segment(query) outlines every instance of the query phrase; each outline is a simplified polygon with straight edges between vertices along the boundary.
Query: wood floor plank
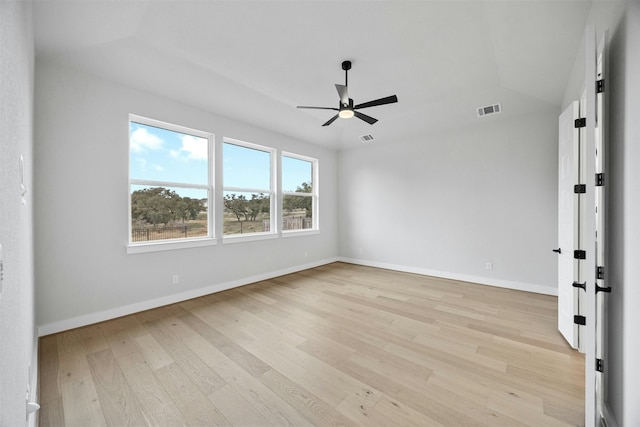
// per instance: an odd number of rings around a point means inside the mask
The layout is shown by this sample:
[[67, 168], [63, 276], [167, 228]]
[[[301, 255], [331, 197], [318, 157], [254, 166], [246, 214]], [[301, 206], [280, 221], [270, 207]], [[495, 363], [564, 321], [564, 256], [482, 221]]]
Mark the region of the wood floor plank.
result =
[[256, 378], [211, 344], [203, 340], [193, 337], [185, 341], [208, 364], [234, 389], [237, 394], [243, 397], [268, 424], [275, 425], [307, 425], [308, 421], [292, 408], [285, 404], [282, 399], [261, 383], [261, 376]]
[[45, 402], [41, 402], [41, 406], [38, 412], [38, 418], [39, 426], [44, 427], [53, 427], [66, 425], [64, 417], [63, 400], [62, 396], [55, 399], [50, 399]]
[[65, 426], [76, 426], [80, 427], [89, 425], [98, 427], [107, 425], [95, 387], [90, 375], [83, 378], [74, 377], [74, 380], [65, 381], [61, 386], [61, 394], [63, 405]]
[[141, 406], [144, 415], [149, 425], [158, 426], [165, 426], [186, 425], [186, 420], [173, 401], [161, 385], [149, 367], [144, 359], [140, 354], [135, 353], [117, 359], [117, 363], [125, 376], [127, 382], [135, 394]]
[[396, 424], [409, 427], [416, 426], [443, 426], [448, 425], [437, 421], [425, 414], [417, 411], [406, 405], [399, 403], [385, 395], [375, 406], [375, 409], [381, 414], [387, 418], [393, 420]]
[[105, 338], [102, 328], [102, 324], [100, 323], [73, 330], [79, 343], [84, 346], [86, 354], [89, 354], [110, 348]]
[[173, 360], [151, 334], [146, 334], [134, 339], [138, 347], [138, 351], [142, 356], [151, 369], [156, 370], [173, 363]]
[[93, 353], [87, 356], [88, 361], [97, 393], [101, 406], [102, 412], [108, 425], [115, 426], [144, 426], [148, 425], [143, 415], [138, 401], [135, 395], [129, 386], [111, 351], [108, 349]]
[[238, 393], [236, 389], [229, 385], [225, 385], [224, 387], [209, 395], [208, 398], [228, 421], [228, 425], [239, 426], [266, 426], [268, 425], [260, 413], [242, 396]]
[[[370, 400], [361, 396], [351, 394], [346, 397], [337, 405], [336, 409], [352, 421], [358, 425], [369, 426], [393, 426], [402, 425], [395, 420], [384, 414], [379, 410], [377, 405], [380, 400], [385, 397], [381, 395], [377, 400]], [[421, 421], [425, 421], [426, 417], [422, 417]]]
[[57, 338], [56, 334], [40, 338], [39, 345], [39, 355], [38, 359], [39, 377], [39, 401], [41, 405], [45, 404], [51, 401], [60, 399], [60, 393], [58, 381], [59, 368]]
[[154, 321], [145, 324], [151, 333], [171, 358], [182, 370], [200, 390], [204, 395], [208, 395], [219, 389], [226, 385], [226, 382], [200, 358], [185, 344], [185, 340], [192, 338], [198, 338], [199, 335], [190, 333], [182, 339], [173, 339], [170, 331], [171, 327], [166, 322]]
[[73, 331], [68, 331], [57, 335], [58, 369], [58, 376], [57, 381], [60, 386], [67, 382], [80, 382], [85, 378], [90, 376], [90, 372], [86, 357], [86, 351], [84, 347], [78, 340]]
[[384, 392], [398, 401], [411, 407], [416, 411], [428, 414], [438, 422], [447, 423], [451, 425], [468, 425], [473, 423], [471, 418], [452, 410], [441, 404], [428, 399], [423, 399], [417, 391], [391, 377], [353, 362], [341, 354], [326, 346], [314, 344], [310, 341], [299, 347], [325, 362], [337, 367], [349, 375]]
[[333, 426], [345, 426], [353, 424], [347, 418], [320, 399], [296, 383], [293, 382], [280, 373], [274, 370], [270, 370], [261, 376], [262, 383], [275, 393], [307, 419], [314, 425]]
[[265, 426], [274, 425], [451, 426], [580, 426], [584, 421], [584, 356], [569, 347], [557, 330], [557, 297], [341, 263], [334, 263], [42, 338], [39, 347], [40, 425], [208, 425]]
[[231, 359], [252, 375], [258, 376], [272, 368], [269, 365], [254, 356], [249, 352], [221, 333], [212, 328], [195, 316], [188, 315], [182, 318], [191, 328], [199, 333], [203, 338], [207, 340], [215, 347], [219, 349]]
[[186, 425], [195, 426], [228, 425], [229, 421], [209, 399], [203, 394], [195, 383], [193, 383], [177, 364], [173, 363], [156, 370], [155, 375], [160, 383], [176, 405], [186, 420]]

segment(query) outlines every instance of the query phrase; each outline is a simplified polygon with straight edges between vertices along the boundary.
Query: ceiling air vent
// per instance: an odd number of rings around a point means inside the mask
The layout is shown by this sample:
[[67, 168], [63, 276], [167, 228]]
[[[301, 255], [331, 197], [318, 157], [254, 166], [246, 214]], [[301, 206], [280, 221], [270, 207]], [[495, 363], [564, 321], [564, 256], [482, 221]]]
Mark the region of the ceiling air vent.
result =
[[495, 105], [491, 105], [477, 108], [477, 116], [480, 117], [500, 113], [501, 111], [501, 105], [499, 104], [493, 104]]
[[364, 143], [366, 143], [374, 140], [374, 139], [373, 135], [369, 134], [364, 135], [360, 136], [360, 140]]

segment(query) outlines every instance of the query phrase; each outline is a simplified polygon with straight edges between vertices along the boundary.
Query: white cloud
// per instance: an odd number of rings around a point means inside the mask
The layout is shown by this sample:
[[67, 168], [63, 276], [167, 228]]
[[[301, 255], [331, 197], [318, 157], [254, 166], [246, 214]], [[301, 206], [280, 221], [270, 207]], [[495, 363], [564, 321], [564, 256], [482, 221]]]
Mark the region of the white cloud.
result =
[[138, 153], [144, 152], [148, 150], [157, 150], [162, 148], [164, 141], [157, 136], [150, 133], [144, 128], [138, 128], [131, 133], [130, 141], [131, 151]]
[[208, 145], [205, 139], [189, 135], [184, 135], [182, 138], [182, 146], [181, 150], [188, 153], [187, 158], [195, 160], [208, 160]]
[[189, 135], [185, 135], [181, 137], [182, 145], [179, 150], [170, 150], [169, 155], [173, 158], [180, 161], [197, 160], [208, 160], [208, 144], [205, 139]]

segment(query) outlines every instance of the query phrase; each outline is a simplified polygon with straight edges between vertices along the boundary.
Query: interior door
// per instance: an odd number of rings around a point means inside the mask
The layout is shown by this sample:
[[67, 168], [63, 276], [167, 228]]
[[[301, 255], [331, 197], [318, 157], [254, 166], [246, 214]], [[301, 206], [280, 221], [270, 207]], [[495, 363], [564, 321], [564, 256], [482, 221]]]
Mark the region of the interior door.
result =
[[553, 250], [558, 253], [558, 329], [573, 348], [579, 348], [579, 327], [574, 322], [574, 315], [579, 314], [579, 288], [574, 287], [573, 283], [578, 281], [579, 272], [574, 256], [574, 249], [579, 248], [579, 226], [580, 222], [579, 213], [579, 198], [574, 192], [574, 185], [579, 183], [580, 173], [580, 134], [579, 129], [575, 127], [575, 120], [579, 118], [580, 106], [579, 101], [574, 101], [561, 115], [559, 119], [558, 222], [558, 249]]
[[600, 370], [596, 372], [596, 413], [603, 417], [604, 411], [604, 397], [606, 374], [604, 363], [607, 359], [605, 354], [606, 346], [606, 338], [607, 300], [606, 296], [611, 289], [608, 284], [606, 272], [605, 231], [605, 217], [606, 213], [605, 204], [605, 184], [604, 180], [606, 168], [606, 160], [605, 106], [605, 76], [606, 72], [605, 59], [605, 47], [607, 32], [605, 32], [599, 43], [596, 67], [597, 81], [602, 83], [597, 85], [596, 106], [596, 127], [595, 132], [596, 156], [595, 167], [597, 176], [602, 176], [601, 180], [597, 182], [595, 190], [596, 216], [596, 261], [597, 271], [596, 284], [599, 290], [596, 294], [596, 359], [601, 361]]
[[595, 26], [589, 23], [585, 32], [585, 85], [586, 101], [584, 110], [579, 111], [586, 118], [586, 124], [584, 128], [584, 164], [586, 191], [581, 197], [585, 207], [582, 212], [581, 227], [585, 232], [581, 233], [581, 244], [585, 252], [585, 259], [580, 261], [580, 269], [585, 279], [586, 287], [580, 308], [586, 320], [585, 326], [581, 326], [581, 337], [585, 355], [585, 427], [597, 426], [601, 425], [601, 418], [597, 408], [596, 377], [596, 324], [598, 323], [596, 305], [596, 219], [595, 210], [596, 142], [596, 62], [597, 52]]

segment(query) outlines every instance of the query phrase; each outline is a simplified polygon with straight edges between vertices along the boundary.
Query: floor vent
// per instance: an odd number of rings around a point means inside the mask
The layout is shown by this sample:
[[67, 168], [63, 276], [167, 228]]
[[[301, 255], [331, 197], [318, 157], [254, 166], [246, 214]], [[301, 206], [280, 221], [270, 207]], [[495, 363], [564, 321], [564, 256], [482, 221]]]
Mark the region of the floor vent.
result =
[[364, 143], [366, 143], [374, 140], [374, 139], [373, 135], [369, 134], [364, 135], [360, 136], [360, 140]]
[[498, 104], [491, 105], [477, 108], [477, 117], [481, 117], [489, 115], [496, 114], [501, 112], [501, 106], [498, 102]]

